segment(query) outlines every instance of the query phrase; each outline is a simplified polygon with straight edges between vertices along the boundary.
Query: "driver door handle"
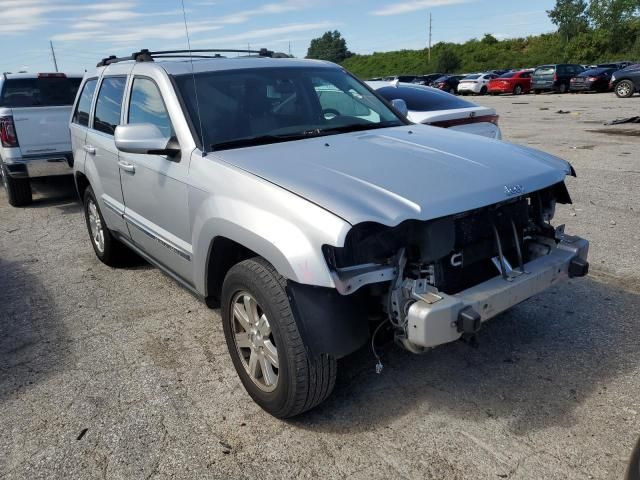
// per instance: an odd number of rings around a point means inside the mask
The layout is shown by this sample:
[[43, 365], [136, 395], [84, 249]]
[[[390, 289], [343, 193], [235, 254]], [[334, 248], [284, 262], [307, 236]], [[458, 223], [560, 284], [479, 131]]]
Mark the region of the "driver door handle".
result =
[[122, 160], [119, 160], [118, 163], [120, 169], [126, 172], [131, 173], [135, 173], [135, 166], [132, 164]]
[[83, 148], [85, 151], [86, 152], [92, 155], [95, 155], [96, 153], [96, 149], [94, 146], [90, 145], [84, 145]]

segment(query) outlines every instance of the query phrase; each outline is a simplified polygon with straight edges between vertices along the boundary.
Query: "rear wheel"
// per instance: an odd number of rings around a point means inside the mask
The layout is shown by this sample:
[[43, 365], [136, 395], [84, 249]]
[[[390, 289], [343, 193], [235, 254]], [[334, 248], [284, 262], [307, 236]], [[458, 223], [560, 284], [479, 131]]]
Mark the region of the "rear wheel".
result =
[[327, 355], [310, 358], [299, 332], [290, 301], [285, 289], [287, 281], [264, 259], [256, 257], [242, 262], [232, 267], [225, 278], [222, 290], [221, 313], [227, 346], [236, 370], [245, 388], [254, 401], [267, 412], [278, 418], [287, 418], [297, 415], [314, 407], [326, 399], [332, 391], [335, 384], [337, 365], [335, 358]]
[[135, 255], [124, 245], [117, 240], [108, 228], [101, 213], [99, 206], [94, 193], [91, 187], [87, 187], [83, 195], [85, 218], [87, 227], [90, 237], [92, 246], [96, 255], [100, 261], [109, 266], [113, 267], [127, 265]]
[[457, 94], [456, 93], [456, 89], [452, 87], [452, 88], [449, 89], [449, 93], [453, 95]]
[[539, 95], [541, 92], [541, 90], [535, 89], [534, 92], [535, 95]]
[[521, 85], [516, 85], [513, 91], [513, 94], [516, 95], [520, 95], [523, 93], [523, 89]]
[[616, 95], [620, 98], [628, 98], [633, 96], [635, 88], [633, 82], [627, 80], [623, 80], [618, 83], [615, 87], [615, 91]]
[[561, 83], [559, 86], [559, 93], [563, 94], [567, 93], [568, 89], [567, 85], [565, 83]]
[[486, 86], [483, 86], [480, 91], [480, 95], [486, 95], [488, 90]]
[[28, 205], [32, 203], [32, 192], [29, 178], [15, 178], [10, 176], [5, 164], [0, 164], [0, 174], [2, 177], [2, 181], [7, 193], [9, 204], [15, 207], [19, 207]]

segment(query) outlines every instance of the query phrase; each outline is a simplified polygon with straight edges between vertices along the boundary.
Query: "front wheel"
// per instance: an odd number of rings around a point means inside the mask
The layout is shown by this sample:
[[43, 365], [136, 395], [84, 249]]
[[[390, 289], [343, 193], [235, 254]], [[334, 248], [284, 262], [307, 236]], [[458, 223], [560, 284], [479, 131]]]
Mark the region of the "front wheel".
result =
[[480, 91], [480, 95], [486, 95], [488, 90], [486, 86], [483, 86]]
[[516, 85], [513, 92], [514, 95], [521, 95], [523, 93], [523, 89], [521, 85]]
[[2, 181], [7, 193], [9, 204], [15, 207], [19, 207], [26, 206], [32, 203], [32, 192], [29, 178], [15, 178], [10, 175], [5, 165], [0, 163], [0, 174], [2, 177]]
[[633, 82], [627, 80], [623, 80], [618, 83], [615, 87], [615, 91], [616, 95], [620, 98], [630, 98], [634, 93], [635, 88]]
[[318, 405], [330, 395], [335, 384], [337, 365], [335, 358], [324, 354], [310, 359], [300, 334], [290, 300], [285, 290], [286, 280], [264, 259], [256, 257], [242, 262], [231, 268], [224, 280], [221, 298], [221, 313], [226, 341], [234, 366], [245, 388], [254, 401], [267, 412], [278, 418], [293, 417]]

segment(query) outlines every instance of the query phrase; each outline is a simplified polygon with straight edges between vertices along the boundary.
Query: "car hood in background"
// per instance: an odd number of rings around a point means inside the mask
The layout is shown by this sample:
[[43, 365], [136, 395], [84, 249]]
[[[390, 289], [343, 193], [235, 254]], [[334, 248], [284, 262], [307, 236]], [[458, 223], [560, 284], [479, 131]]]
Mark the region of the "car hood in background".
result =
[[539, 151], [477, 136], [421, 125], [413, 125], [314, 138], [297, 141], [222, 151], [209, 154], [288, 190], [330, 211], [353, 225], [369, 221], [394, 226], [408, 219], [427, 220], [470, 210], [507, 200], [510, 192], [532, 192], [562, 181], [572, 168], [567, 162]]

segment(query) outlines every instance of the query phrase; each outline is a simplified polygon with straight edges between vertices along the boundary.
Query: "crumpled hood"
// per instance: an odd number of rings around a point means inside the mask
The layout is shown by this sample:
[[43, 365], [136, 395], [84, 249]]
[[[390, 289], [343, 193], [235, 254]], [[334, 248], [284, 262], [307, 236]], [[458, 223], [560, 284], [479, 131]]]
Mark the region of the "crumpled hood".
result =
[[478, 136], [421, 125], [410, 125], [260, 146], [215, 152], [217, 158], [263, 178], [328, 210], [353, 225], [368, 221], [394, 226], [408, 219], [427, 220], [462, 212], [504, 201], [509, 198], [507, 191], [522, 188], [525, 194], [561, 182], [572, 169], [566, 161], [540, 151]]

